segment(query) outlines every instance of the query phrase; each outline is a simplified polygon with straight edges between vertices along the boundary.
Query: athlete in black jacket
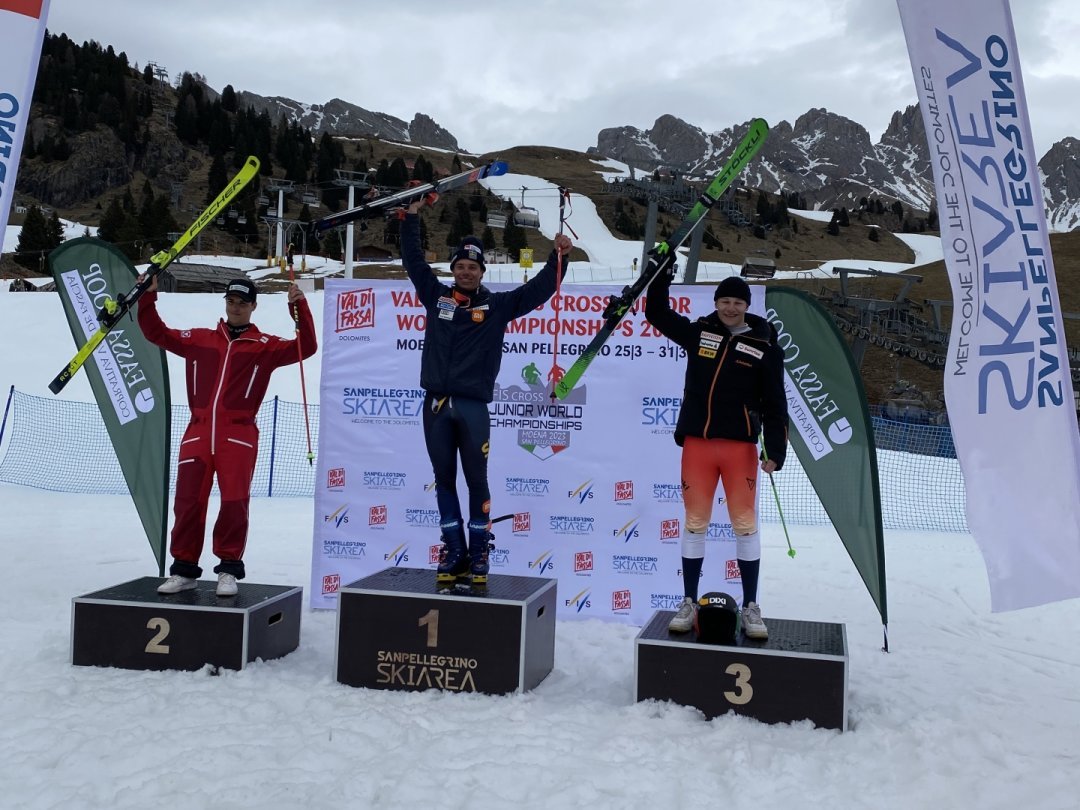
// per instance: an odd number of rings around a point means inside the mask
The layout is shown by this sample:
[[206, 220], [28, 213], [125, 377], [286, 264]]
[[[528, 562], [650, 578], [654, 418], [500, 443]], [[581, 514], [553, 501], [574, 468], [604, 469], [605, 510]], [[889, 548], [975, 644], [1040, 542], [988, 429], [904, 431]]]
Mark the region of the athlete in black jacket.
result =
[[687, 632], [693, 625], [707, 531], [717, 482], [721, 479], [737, 543], [737, 556], [743, 587], [743, 630], [749, 638], [768, 638], [756, 599], [761, 548], [756, 509], [756, 486], [758, 474], [758, 439], [761, 434], [765, 451], [759, 468], [768, 473], [781, 469], [786, 455], [787, 405], [783, 379], [783, 355], [776, 343], [776, 330], [763, 318], [746, 312], [752, 297], [747, 283], [738, 277], [725, 278], [714, 293], [715, 311], [694, 321], [672, 311], [668, 301], [671, 274], [661, 274], [648, 289], [645, 312], [647, 320], [660, 332], [688, 352], [683, 399], [674, 437], [682, 449], [682, 475], [686, 530], [682, 539], [684, 601], [668, 627], [675, 632]]
[[[467, 237], [453, 255], [450, 267], [454, 280], [452, 287], [440, 282], [425, 260], [421, 244], [418, 211], [428, 203], [427, 197], [410, 205], [401, 227], [402, 261], [428, 317], [421, 359], [421, 387], [425, 389], [424, 426], [426, 445], [433, 466], [444, 547], [436, 581], [447, 585], [466, 575], [474, 586], [487, 584], [490, 527], [490, 494], [487, 478], [490, 426], [487, 404], [493, 400], [495, 382], [501, 364], [503, 336], [509, 323], [547, 301], [555, 293], [562, 254], [561, 270], [565, 274], [572, 243], [564, 234], [556, 235], [554, 248], [544, 268], [524, 285], [506, 292], [490, 292], [481, 282], [485, 269], [482, 243], [474, 237]], [[469, 491], [468, 547], [456, 487], [458, 455]]]

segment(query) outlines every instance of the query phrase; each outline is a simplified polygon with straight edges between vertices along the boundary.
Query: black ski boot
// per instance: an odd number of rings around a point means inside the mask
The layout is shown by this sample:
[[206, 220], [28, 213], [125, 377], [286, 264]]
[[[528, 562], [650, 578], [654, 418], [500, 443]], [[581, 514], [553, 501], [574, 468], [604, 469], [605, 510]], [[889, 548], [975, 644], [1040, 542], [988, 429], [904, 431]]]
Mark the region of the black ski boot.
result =
[[453, 586], [460, 576], [467, 574], [469, 567], [469, 558], [464, 533], [460, 522], [443, 527], [443, 547], [440, 552], [440, 561], [437, 569], [436, 580], [437, 585], [444, 586]]
[[469, 537], [469, 571], [471, 578], [471, 585], [474, 590], [483, 590], [487, 587], [489, 568], [489, 551], [494, 548], [494, 535], [485, 528], [479, 531], [470, 528]]

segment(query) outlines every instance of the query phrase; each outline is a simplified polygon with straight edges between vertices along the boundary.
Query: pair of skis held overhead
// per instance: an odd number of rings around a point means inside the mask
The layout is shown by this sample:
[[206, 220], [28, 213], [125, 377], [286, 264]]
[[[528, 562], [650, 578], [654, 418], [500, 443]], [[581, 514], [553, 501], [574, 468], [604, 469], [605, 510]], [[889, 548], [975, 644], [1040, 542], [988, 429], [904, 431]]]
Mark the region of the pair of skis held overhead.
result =
[[[604, 311], [604, 324], [588, 345], [554, 387], [554, 396], [564, 399], [575, 386], [632, 306], [659, 274], [668, 271], [676, 259], [678, 250], [704, 220], [707, 213], [760, 149], [768, 133], [768, 127], [764, 119], [755, 119], [729, 159], [719, 171], [674, 232], [650, 251], [648, 260], [638, 278], [619, 295], [611, 297]], [[108, 301], [98, 315], [99, 327], [48, 387], [54, 394], [59, 393], [81, 367], [114, 326], [126, 315], [149, 286], [153, 277], [169, 265], [198, 234], [243, 188], [258, 172], [259, 160], [250, 156], [240, 171], [171, 248], [153, 255], [144, 280], [114, 301]], [[413, 186], [396, 193], [373, 199], [353, 208], [323, 218], [311, 224], [315, 234], [362, 219], [376, 216], [390, 208], [401, 206], [429, 194], [440, 194], [483, 178], [504, 175], [508, 168], [505, 162], [495, 161], [437, 181]]]

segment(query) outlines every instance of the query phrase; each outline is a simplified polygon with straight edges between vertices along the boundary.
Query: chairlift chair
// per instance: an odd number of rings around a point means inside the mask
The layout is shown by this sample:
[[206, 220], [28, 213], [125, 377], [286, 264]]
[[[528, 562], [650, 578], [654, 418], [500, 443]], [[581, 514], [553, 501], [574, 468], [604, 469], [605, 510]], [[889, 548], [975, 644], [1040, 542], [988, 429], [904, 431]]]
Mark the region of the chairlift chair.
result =
[[303, 204], [309, 206], [319, 206], [320, 202], [318, 194], [310, 192], [304, 192], [301, 199]]
[[528, 187], [522, 186], [521, 205], [515, 212], [513, 218], [514, 223], [520, 227], [533, 228], [539, 228], [539, 216], [536, 208], [524, 206], [524, 196]]
[[237, 218], [237, 224], [242, 225], [246, 225], [247, 221], [246, 215], [240, 213]]
[[269, 197], [265, 195], [261, 195], [257, 198], [257, 202], [260, 207], [264, 206], [268, 206], [270, 202]]
[[522, 227], [538, 229], [540, 225], [538, 212], [535, 208], [529, 207], [519, 208], [514, 214], [513, 220], [516, 225]]

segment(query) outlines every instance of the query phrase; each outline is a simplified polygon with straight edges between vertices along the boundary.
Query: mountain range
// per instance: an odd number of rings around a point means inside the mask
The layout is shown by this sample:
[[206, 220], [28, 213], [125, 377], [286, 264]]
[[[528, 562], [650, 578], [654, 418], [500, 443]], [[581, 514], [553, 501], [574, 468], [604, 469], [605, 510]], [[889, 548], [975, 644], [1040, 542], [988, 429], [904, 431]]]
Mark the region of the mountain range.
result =
[[[933, 179], [923, 122], [916, 105], [894, 113], [877, 144], [863, 125], [822, 108], [813, 108], [797, 118], [793, 125], [784, 120], [772, 125], [766, 145], [747, 171], [745, 185], [770, 191], [798, 192], [811, 208], [856, 207], [860, 198], [877, 194], [926, 212], [934, 199]], [[602, 129], [588, 153], [620, 161], [646, 173], [662, 167], [691, 176], [707, 176], [717, 171], [731, 147], [746, 131], [746, 123], [709, 133], [673, 115], [661, 115], [647, 131], [627, 125]], [[283, 116], [315, 131], [340, 136], [368, 136], [458, 151], [461, 147], [451, 132], [420, 112], [409, 122], [334, 98], [323, 105], [308, 104], [281, 97], [264, 97], [242, 91], [238, 95], [239, 103], [267, 111], [274, 120]], [[1039, 161], [1050, 229], [1067, 232], [1080, 224], [1080, 140], [1070, 137], [1056, 143]]]

